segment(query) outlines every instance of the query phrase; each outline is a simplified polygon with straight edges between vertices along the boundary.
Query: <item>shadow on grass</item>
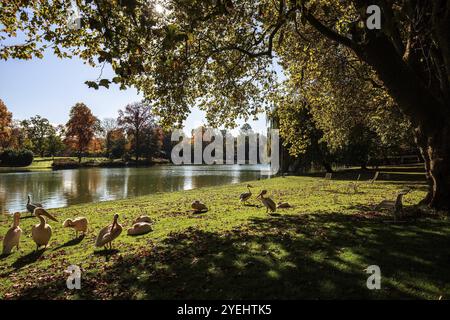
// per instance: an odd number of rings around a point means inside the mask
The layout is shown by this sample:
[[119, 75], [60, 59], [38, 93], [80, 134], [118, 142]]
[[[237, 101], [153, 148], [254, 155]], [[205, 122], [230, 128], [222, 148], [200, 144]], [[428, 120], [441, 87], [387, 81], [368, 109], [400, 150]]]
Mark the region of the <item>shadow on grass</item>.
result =
[[[374, 176], [376, 172], [380, 172], [378, 178], [374, 183], [376, 184], [380, 182], [416, 182], [425, 182], [425, 173], [423, 165], [407, 165], [400, 167], [396, 166], [390, 167], [381, 167], [377, 169], [369, 169], [365, 170], [357, 169], [346, 169], [340, 170], [332, 174], [332, 177], [331, 181], [335, 180], [344, 181], [356, 181], [359, 175], [360, 178], [359, 183], [370, 183], [370, 181]], [[305, 174], [303, 175], [316, 178], [324, 178], [326, 172], [317, 172]]]
[[116, 249], [104, 249], [100, 250], [94, 251], [94, 254], [100, 256], [108, 257], [116, 254], [120, 252], [120, 250]]
[[36, 251], [33, 251], [25, 255], [18, 258], [12, 265], [13, 268], [17, 270], [35, 262], [42, 256], [46, 249], [40, 249]]
[[85, 235], [80, 235], [78, 237], [68, 241], [65, 243], [53, 249], [53, 251], [55, 251], [65, 247], [69, 247], [72, 246], [77, 245], [82, 242], [82, 241], [85, 237]]
[[[158, 245], [151, 244], [131, 252], [113, 256], [107, 266], [99, 265], [95, 268], [84, 270], [82, 288], [76, 292], [77, 298], [86, 299], [307, 299], [355, 299], [400, 298], [405, 299], [450, 297], [450, 275], [447, 271], [450, 260], [449, 235], [450, 226], [448, 222], [429, 219], [416, 221], [407, 225], [392, 225], [355, 216], [336, 213], [323, 214], [286, 215], [251, 219], [249, 224], [228, 231], [214, 232], [190, 228], [180, 233], [172, 233]], [[17, 293], [22, 298], [60, 298], [72, 293], [65, 288], [65, 279], [60, 279], [43, 285], [26, 288]], [[364, 270], [370, 265], [379, 265], [382, 273], [382, 290], [368, 290], [366, 286], [367, 275]]]

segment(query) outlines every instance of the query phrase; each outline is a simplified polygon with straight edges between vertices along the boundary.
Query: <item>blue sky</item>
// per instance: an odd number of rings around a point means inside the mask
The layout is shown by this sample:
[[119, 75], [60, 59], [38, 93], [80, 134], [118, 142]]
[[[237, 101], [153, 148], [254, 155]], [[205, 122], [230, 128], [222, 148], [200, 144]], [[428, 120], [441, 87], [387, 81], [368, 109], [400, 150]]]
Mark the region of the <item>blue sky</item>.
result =
[[[99, 119], [117, 117], [117, 111], [129, 103], [138, 101], [143, 97], [134, 89], [120, 90], [115, 84], [108, 89], [104, 88], [97, 90], [89, 88], [83, 83], [87, 80], [96, 80], [100, 74], [100, 69], [84, 64], [79, 58], [67, 59], [60, 59], [48, 52], [43, 59], [35, 59], [27, 61], [21, 60], [0, 60], [0, 99], [2, 99], [13, 114], [14, 119], [25, 119], [38, 114], [55, 124], [63, 124], [67, 122], [70, 109], [76, 102], [84, 102]], [[201, 111], [194, 109], [185, 123], [185, 131], [190, 132], [194, 128], [205, 123], [205, 117]], [[261, 131], [266, 128], [265, 118], [263, 114], [258, 121], [248, 121], [256, 131]], [[113, 72], [109, 65], [104, 68], [102, 78], [111, 78]]]

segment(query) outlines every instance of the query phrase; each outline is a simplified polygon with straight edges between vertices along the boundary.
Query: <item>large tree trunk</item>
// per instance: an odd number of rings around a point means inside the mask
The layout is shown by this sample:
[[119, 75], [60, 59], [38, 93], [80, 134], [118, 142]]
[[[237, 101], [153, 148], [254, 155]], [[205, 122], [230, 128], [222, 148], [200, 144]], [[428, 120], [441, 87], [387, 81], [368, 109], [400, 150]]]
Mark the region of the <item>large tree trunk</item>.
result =
[[446, 210], [450, 209], [450, 107], [433, 95], [414, 72], [397, 53], [388, 39], [381, 35], [372, 35], [364, 45], [354, 50], [357, 55], [373, 67], [389, 92], [398, 104], [401, 110], [411, 121], [415, 129], [416, 140], [425, 162], [426, 177], [430, 187], [429, 193], [422, 202], [433, 208]]
[[[412, 123], [416, 131], [419, 147], [425, 160], [426, 173], [430, 188], [430, 192], [422, 202], [436, 209], [450, 209], [450, 149], [449, 145], [450, 133], [450, 101], [448, 91], [450, 64], [449, 54], [450, 50], [449, 38], [450, 8], [445, 0], [436, 0], [420, 6], [426, 12], [427, 6], [431, 4], [432, 11], [431, 16], [432, 42], [440, 48], [440, 52], [433, 52], [433, 59], [439, 62], [442, 58], [439, 69], [431, 68], [423, 62], [423, 53], [417, 53], [417, 48], [406, 46], [406, 50], [402, 48], [403, 44], [399, 40], [399, 34], [392, 33], [388, 26], [381, 30], [369, 30], [365, 28], [354, 28], [352, 32], [352, 39], [338, 35], [332, 30], [326, 27], [311, 15], [306, 14], [306, 18], [313, 27], [323, 35], [348, 47], [354, 51], [358, 57], [373, 68], [389, 93], [394, 99], [403, 113]], [[441, 72], [441, 83], [432, 82], [426, 83], [423, 75], [432, 72]], [[365, 12], [367, 7], [371, 2], [367, 0], [353, 0], [358, 11]], [[387, 5], [383, 6], [385, 17], [384, 23], [391, 21], [390, 10]], [[420, 21], [428, 28], [425, 17]]]
[[426, 178], [429, 185], [429, 190], [426, 197], [421, 202], [421, 204], [426, 204], [433, 208], [446, 210], [450, 210], [450, 140], [450, 128], [448, 125], [443, 128], [438, 128], [433, 136], [427, 137], [427, 145], [419, 145], [425, 161]]

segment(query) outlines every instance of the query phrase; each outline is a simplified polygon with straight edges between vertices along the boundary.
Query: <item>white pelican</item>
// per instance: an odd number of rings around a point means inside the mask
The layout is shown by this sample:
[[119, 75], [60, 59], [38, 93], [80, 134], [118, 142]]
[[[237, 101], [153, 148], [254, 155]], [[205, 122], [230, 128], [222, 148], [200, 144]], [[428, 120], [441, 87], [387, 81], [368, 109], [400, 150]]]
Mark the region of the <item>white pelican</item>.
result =
[[42, 208], [37, 207], [34, 211], [34, 215], [40, 220], [40, 223], [32, 227], [32, 237], [37, 246], [36, 249], [37, 250], [42, 246], [47, 246], [52, 234], [52, 230], [51, 226], [46, 223], [45, 216], [54, 221], [58, 221], [52, 215]]
[[26, 207], [29, 213], [33, 214], [35, 209], [37, 208], [41, 208], [43, 207], [42, 204], [38, 203], [32, 203], [31, 201], [31, 197], [32, 196], [28, 195]]
[[254, 188], [249, 184], [247, 186], [248, 192], [244, 192], [240, 194], [240, 201], [246, 203], [247, 200], [252, 196], [252, 192], [251, 192], [250, 188]]
[[18, 251], [19, 249], [19, 244], [22, 231], [19, 225], [20, 223], [20, 212], [15, 212], [13, 218], [13, 223], [12, 227], [8, 230], [3, 240], [3, 249], [2, 254], [7, 255], [5, 254], [10, 254], [13, 248], [16, 247]]
[[76, 233], [76, 237], [78, 237], [78, 232], [82, 232], [83, 235], [85, 235], [87, 231], [88, 227], [88, 222], [87, 218], [83, 217], [76, 217], [78, 218], [70, 219], [66, 219], [63, 224], [63, 227], [68, 228], [66, 227], [72, 228], [74, 229]]
[[267, 190], [262, 190], [258, 196], [255, 198], [260, 198], [261, 201], [266, 208], [268, 210], [266, 211], [268, 214], [269, 210], [274, 213], [276, 210], [276, 205], [274, 201], [270, 198], [265, 198], [264, 195], [267, 194]]
[[101, 229], [98, 236], [96, 240], [95, 246], [100, 247], [104, 246], [106, 249], [108, 244], [109, 244], [109, 249], [112, 249], [112, 241], [118, 237], [121, 233], [123, 228], [122, 227], [118, 222], [119, 215], [115, 213], [113, 223]]
[[140, 235], [148, 233], [152, 231], [152, 226], [150, 223], [144, 222], [137, 222], [139, 223], [134, 223], [132, 227], [127, 230], [127, 234], [130, 235]]
[[192, 209], [194, 209], [194, 212], [199, 213], [208, 211], [208, 209], [205, 204], [204, 204], [198, 200], [195, 200], [191, 205]]

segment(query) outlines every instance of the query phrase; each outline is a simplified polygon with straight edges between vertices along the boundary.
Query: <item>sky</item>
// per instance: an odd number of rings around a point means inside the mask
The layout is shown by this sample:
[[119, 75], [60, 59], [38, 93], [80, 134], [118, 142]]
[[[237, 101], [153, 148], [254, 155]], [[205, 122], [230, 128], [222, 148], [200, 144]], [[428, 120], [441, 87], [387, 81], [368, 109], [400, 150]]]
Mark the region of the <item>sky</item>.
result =
[[[88, 87], [83, 83], [88, 80], [96, 80], [101, 74], [100, 68], [94, 68], [82, 62], [79, 58], [60, 59], [48, 51], [43, 59], [21, 60], [14, 59], [6, 61], [0, 59], [0, 97], [13, 114], [13, 118], [21, 120], [29, 118], [38, 114], [47, 119], [54, 124], [65, 124], [68, 119], [70, 109], [77, 102], [84, 102], [99, 119], [110, 118], [116, 118], [118, 110], [123, 108], [127, 104], [141, 100], [143, 96], [133, 88], [122, 90], [115, 84], [108, 89], [102, 87], [97, 90]], [[184, 131], [189, 134], [192, 129], [206, 123], [204, 112], [194, 108], [185, 123]], [[248, 121], [254, 130], [259, 132], [265, 131], [266, 125], [265, 115], [261, 115], [258, 121]], [[101, 78], [112, 78], [113, 72], [109, 65], [105, 65]], [[238, 121], [240, 125], [245, 121]], [[235, 129], [233, 134], [239, 129]]]

